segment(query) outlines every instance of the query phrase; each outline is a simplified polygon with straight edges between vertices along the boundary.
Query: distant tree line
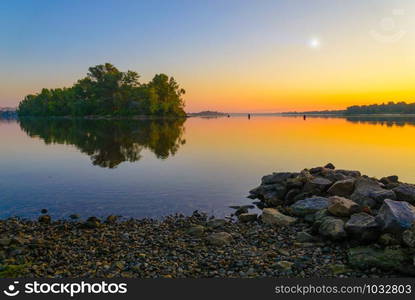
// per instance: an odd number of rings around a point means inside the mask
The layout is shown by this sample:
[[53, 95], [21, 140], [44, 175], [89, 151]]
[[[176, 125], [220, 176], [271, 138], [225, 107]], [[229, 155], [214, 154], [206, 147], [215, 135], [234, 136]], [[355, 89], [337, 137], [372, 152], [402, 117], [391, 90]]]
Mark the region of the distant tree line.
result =
[[133, 71], [122, 72], [110, 63], [90, 67], [86, 77], [77, 81], [73, 86], [68, 88], [44, 89], [39, 93], [34, 95], [28, 95], [20, 103], [17, 111], [19, 116], [86, 116], [90, 115], [115, 116], [150, 115], [165, 116], [185, 116], [184, 103], [182, 96], [185, 92], [172, 77], [162, 74], [155, 75], [149, 83], [139, 83], [139, 74]]
[[396, 103], [391, 101], [391, 102], [381, 104], [365, 105], [358, 105], [350, 106], [345, 110], [332, 110], [316, 111], [294, 112], [284, 112], [280, 114], [287, 115], [357, 115], [380, 114], [415, 114], [415, 103], [398, 102]]
[[388, 103], [368, 105], [356, 105], [348, 107], [345, 112], [346, 115], [367, 114], [415, 114], [415, 103], [410, 103], [408, 104], [404, 102], [388, 102]]

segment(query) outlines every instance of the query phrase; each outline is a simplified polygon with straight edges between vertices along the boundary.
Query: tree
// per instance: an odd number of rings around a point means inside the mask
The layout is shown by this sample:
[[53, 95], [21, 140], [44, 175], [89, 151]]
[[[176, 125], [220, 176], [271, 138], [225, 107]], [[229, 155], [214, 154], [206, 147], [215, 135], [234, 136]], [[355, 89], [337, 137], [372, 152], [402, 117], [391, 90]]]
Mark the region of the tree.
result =
[[140, 84], [139, 79], [139, 74], [133, 71], [122, 72], [110, 63], [89, 67], [86, 77], [79, 80], [71, 87], [59, 89], [44, 89], [36, 95], [28, 95], [20, 102], [18, 110], [19, 116], [76, 116], [99, 115], [124, 116], [142, 114], [146, 115], [179, 116], [185, 116], [183, 96], [185, 92], [172, 77], [162, 74], [157, 74], [148, 84]]

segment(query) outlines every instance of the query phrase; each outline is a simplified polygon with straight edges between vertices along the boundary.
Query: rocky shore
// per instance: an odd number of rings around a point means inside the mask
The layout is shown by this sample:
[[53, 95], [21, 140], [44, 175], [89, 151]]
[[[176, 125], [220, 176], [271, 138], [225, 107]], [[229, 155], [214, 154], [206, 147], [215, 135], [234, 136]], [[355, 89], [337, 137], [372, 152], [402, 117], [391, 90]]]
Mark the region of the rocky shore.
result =
[[[298, 173], [283, 172], [275, 173], [263, 177], [260, 186], [250, 191], [250, 198], [261, 200], [255, 203], [264, 210], [260, 219], [265, 223], [283, 226], [289, 224], [304, 222], [310, 224], [305, 232], [299, 233], [311, 241], [317, 239], [328, 240], [346, 245], [348, 266], [363, 271], [371, 270], [372, 268], [396, 272], [409, 276], [415, 276], [415, 199], [415, 185], [406, 183], [400, 182], [398, 176], [394, 175], [377, 179], [362, 175], [359, 171], [349, 170], [336, 170], [334, 165], [330, 163], [325, 166], [302, 170]], [[238, 216], [240, 220], [246, 218], [249, 213], [244, 212]]]
[[52, 220], [45, 209], [36, 221], [12, 218], [0, 221], [0, 277], [136, 277], [140, 278], [283, 277], [390, 277], [415, 276], [414, 256], [415, 252], [415, 207], [415, 186], [399, 182], [398, 176], [389, 176], [379, 180], [362, 175], [358, 171], [336, 170], [331, 163], [323, 167], [306, 169], [298, 173], [275, 173], [263, 177], [260, 186], [250, 191], [249, 196], [262, 211], [260, 215], [248, 212], [254, 205], [236, 206], [232, 219], [216, 219], [195, 211], [192, 216], [174, 215], [161, 220], [135, 219], [126, 220], [111, 216], [103, 220], [93, 217], [82, 221], [74, 214], [67, 220]]

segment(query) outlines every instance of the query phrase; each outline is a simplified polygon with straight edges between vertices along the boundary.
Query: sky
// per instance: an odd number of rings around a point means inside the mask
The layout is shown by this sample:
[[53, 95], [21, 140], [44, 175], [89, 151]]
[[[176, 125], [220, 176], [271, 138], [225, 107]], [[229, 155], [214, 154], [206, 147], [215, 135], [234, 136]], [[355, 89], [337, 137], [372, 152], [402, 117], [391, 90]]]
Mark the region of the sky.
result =
[[254, 0], [173, 0], [169, 1], [93, 0], [31, 1], [30, 0], [0, 1], [0, 107], [16, 106], [25, 95], [38, 92], [42, 89], [69, 86], [86, 75], [88, 67], [107, 62], [114, 64], [121, 70], [133, 70], [139, 73], [143, 82], [150, 80], [156, 73], [165, 73], [174, 77], [185, 90], [186, 111], [216, 110], [227, 112], [270, 112], [339, 109], [352, 105], [400, 101], [415, 102], [415, 0], [352, 0], [348, 1], [328, 0]]

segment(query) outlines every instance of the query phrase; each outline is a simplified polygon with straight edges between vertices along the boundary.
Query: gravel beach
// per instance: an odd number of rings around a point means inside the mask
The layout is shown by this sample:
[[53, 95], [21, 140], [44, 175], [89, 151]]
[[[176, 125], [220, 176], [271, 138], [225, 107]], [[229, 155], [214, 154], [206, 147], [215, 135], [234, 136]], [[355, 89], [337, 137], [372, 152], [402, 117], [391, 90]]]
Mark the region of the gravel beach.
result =
[[325, 240], [307, 241], [307, 235], [298, 234], [310, 226], [306, 223], [298, 222], [288, 226], [275, 226], [264, 224], [259, 220], [245, 223], [228, 221], [217, 219], [208, 219], [206, 215], [196, 212], [191, 216], [171, 215], [161, 220], [117, 220], [112, 216], [102, 222], [93, 217], [88, 220], [67, 220], [51, 221], [47, 215], [40, 216], [39, 221], [9, 219], [0, 221], [0, 273], [2, 277], [118, 277], [163, 278], [260, 277], [390, 277], [399, 275], [373, 268], [364, 271], [353, 269], [348, 266], [347, 251], [349, 244]]

